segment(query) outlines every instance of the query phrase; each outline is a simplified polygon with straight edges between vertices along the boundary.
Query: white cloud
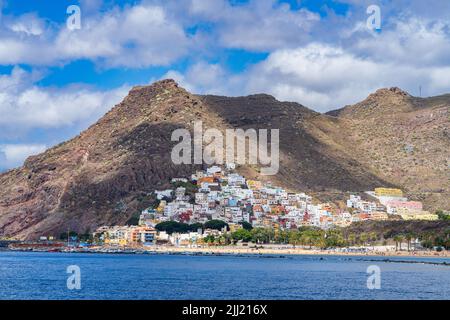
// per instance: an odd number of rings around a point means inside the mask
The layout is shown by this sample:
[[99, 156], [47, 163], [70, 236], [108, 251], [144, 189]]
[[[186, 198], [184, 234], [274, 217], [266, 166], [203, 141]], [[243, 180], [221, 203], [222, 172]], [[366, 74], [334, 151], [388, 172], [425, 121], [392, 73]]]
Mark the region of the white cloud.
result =
[[24, 131], [36, 128], [63, 128], [76, 125], [85, 126], [97, 119], [125, 96], [128, 90], [126, 86], [108, 91], [98, 91], [82, 86], [70, 86], [57, 89], [40, 87], [34, 84], [38, 77], [34, 74], [25, 71], [16, 66], [9, 75], [0, 76], [0, 115], [0, 135], [5, 134], [10, 131], [20, 130]]
[[25, 14], [15, 19], [7, 19], [6, 24], [7, 28], [16, 33], [20, 34], [22, 33], [29, 36], [37, 36], [41, 35], [44, 31], [46, 27], [44, 21], [40, 19], [34, 14]]
[[[360, 101], [372, 92], [382, 87], [398, 86], [418, 96], [419, 85], [426, 96], [448, 93], [450, 85], [450, 22], [440, 9], [429, 8], [420, 1], [413, 1], [409, 7], [404, 0], [400, 5], [382, 5], [382, 29], [379, 34], [366, 28], [366, 8], [370, 3], [355, 2], [346, 16], [331, 15], [320, 20], [309, 12], [292, 11], [285, 5], [277, 6], [270, 0], [249, 2], [245, 4], [231, 5], [225, 0], [210, 1], [192, 0], [189, 6], [189, 14], [192, 18], [210, 22], [213, 27], [210, 35], [224, 47], [241, 48], [249, 50], [266, 50], [270, 52], [268, 58], [237, 74], [227, 71], [221, 64], [197, 62], [183, 73], [171, 71], [165, 75], [174, 78], [194, 92], [230, 95], [244, 95], [262, 92], [270, 93], [281, 100], [293, 100], [319, 111], [326, 111]], [[441, 3], [438, 7], [445, 11], [450, 5]], [[295, 22], [303, 15], [307, 15], [300, 24]]]
[[450, 22], [442, 20], [432, 20], [420, 18], [414, 16], [405, 18], [398, 18], [388, 27], [384, 28], [380, 34], [372, 33], [370, 36], [366, 28], [355, 28], [355, 31], [350, 34], [356, 38], [354, 43], [349, 43], [348, 49], [359, 55], [366, 55], [377, 61], [388, 61], [393, 63], [410, 64], [418, 67], [444, 65], [449, 65], [450, 61], [450, 27]]
[[80, 7], [82, 8], [83, 12], [85, 12], [89, 13], [94, 12], [98, 10], [102, 7], [103, 3], [103, 0], [80, 0]]
[[382, 87], [398, 86], [408, 91], [412, 94], [417, 94], [418, 88], [422, 85], [425, 89], [427, 94], [432, 95], [442, 93], [446, 84], [450, 82], [450, 68], [419, 66], [386, 61], [382, 62], [360, 57], [341, 48], [320, 44], [312, 44], [302, 48], [276, 51], [269, 56], [267, 60], [255, 66], [251, 71], [244, 75], [247, 85], [247, 92], [265, 92], [270, 93], [282, 100], [292, 100], [306, 105], [319, 111], [326, 111], [362, 100], [369, 94]]
[[166, 73], [162, 78], [170, 78], [175, 80], [183, 87], [189, 91], [199, 94], [212, 94], [231, 95], [235, 93], [241, 85], [241, 77], [233, 75], [228, 72], [219, 64], [209, 64], [203, 61], [200, 61], [189, 67], [183, 74], [177, 71], [172, 70]]
[[78, 30], [68, 30], [64, 24], [50, 28], [44, 20], [34, 15], [28, 14], [17, 17], [7, 17], [6, 29], [0, 30], [0, 64], [17, 64], [21, 63], [37, 65], [53, 65], [79, 59], [89, 59], [110, 67], [132, 67], [136, 68], [170, 64], [187, 53], [189, 46], [189, 39], [185, 34], [184, 29], [175, 21], [169, 18], [163, 7], [148, 5], [126, 6], [122, 9], [114, 8], [102, 15], [84, 15], [82, 10], [82, 28]]
[[273, 50], [277, 48], [297, 46], [311, 38], [309, 34], [313, 27], [319, 23], [320, 19], [319, 15], [305, 9], [296, 10], [292, 10], [288, 4], [280, 4], [274, 0], [251, 0], [248, 4], [235, 5], [231, 5], [228, 1], [224, 0], [202, 1], [204, 0], [191, 0], [190, 13], [193, 17], [206, 20], [215, 24], [215, 32], [221, 44], [225, 47], [260, 51]]
[[141, 6], [137, 5], [120, 11], [115, 9], [99, 18], [93, 18], [83, 21], [83, 29], [72, 31], [63, 28], [54, 43], [63, 57], [71, 58], [104, 59], [106, 64], [112, 66], [141, 67], [170, 64], [185, 54], [188, 48], [188, 40], [182, 27], [168, 18], [163, 8], [155, 6]]
[[[319, 16], [305, 9], [293, 11], [288, 4], [279, 4], [274, 0], [251, 0], [248, 4], [232, 5], [227, 0], [200, 1], [194, 0], [184, 3], [169, 1], [143, 1], [138, 4], [125, 6], [122, 10], [116, 6], [101, 14], [98, 9], [103, 3], [98, 1], [82, 3], [81, 30], [68, 30], [64, 23], [60, 24], [50, 23], [34, 14], [26, 14], [19, 16], [6, 16], [6, 28], [0, 30], [0, 64], [56, 65], [79, 59], [89, 59], [107, 67], [126, 67], [137, 68], [169, 65], [181, 58], [192, 55], [196, 52], [211, 54], [208, 50], [215, 50], [220, 47], [237, 48], [260, 51], [273, 50], [280, 47], [295, 47], [311, 38], [310, 31], [320, 20]], [[212, 29], [187, 36], [186, 30], [204, 22], [212, 25]]]
[[346, 53], [342, 49], [315, 44], [304, 48], [280, 50], [273, 53], [264, 61], [254, 66], [250, 69], [238, 75], [233, 75], [225, 71], [218, 66], [205, 63], [198, 63], [183, 74], [173, 71], [168, 72], [164, 77], [173, 78], [189, 90], [200, 94], [243, 95], [258, 93], [266, 93], [274, 95], [278, 100], [295, 101], [317, 110], [326, 111], [363, 98], [372, 90], [382, 86], [382, 80], [377, 78], [377, 64], [359, 59]]
[[[137, 68], [155, 65], [169, 65], [181, 57], [204, 53], [182, 73], [173, 69], [164, 76], [174, 78], [192, 92], [231, 95], [242, 95], [260, 92], [270, 93], [283, 100], [294, 100], [317, 110], [325, 111], [358, 101], [380, 87], [397, 86], [416, 94], [420, 85], [428, 96], [448, 91], [450, 80], [448, 71], [450, 67], [450, 22], [438, 12], [427, 10], [420, 2], [414, 1], [414, 8], [423, 8], [412, 13], [407, 6], [395, 6], [400, 12], [392, 13], [393, 9], [382, 5], [382, 32], [378, 34], [370, 33], [365, 27], [366, 11], [361, 2], [347, 15], [323, 19], [307, 10], [293, 10], [286, 4], [277, 4], [275, 0], [252, 0], [246, 3], [232, 4], [225, 0], [194, 0], [188, 1], [144, 0], [135, 6], [127, 5], [122, 9], [115, 7], [102, 14], [95, 13], [84, 16], [81, 30], [54, 29], [37, 16], [30, 14], [6, 20], [7, 30], [0, 30], [0, 63], [11, 64], [22, 62], [36, 64], [53, 64], [78, 59], [89, 59], [107, 67], [128, 67]], [[44, 127], [60, 127], [93, 119], [127, 91], [122, 89], [100, 92], [84, 87], [67, 87], [59, 90], [35, 86], [30, 74], [17, 69], [13, 74], [0, 77], [0, 86], [8, 89], [0, 94], [0, 111], [7, 115], [0, 120], [0, 126], [6, 127], [11, 123], [25, 128]], [[227, 71], [222, 62], [221, 47], [271, 52], [267, 59], [237, 74]], [[200, 25], [197, 35], [187, 36], [184, 28]], [[102, 0], [96, 0], [86, 11], [94, 11], [102, 5]], [[206, 63], [203, 59], [220, 62]], [[210, 44], [216, 40], [218, 45]]]
[[8, 169], [20, 166], [27, 157], [38, 154], [46, 150], [46, 145], [36, 144], [6, 144], [4, 145], [0, 145], [0, 170]]
[[287, 101], [295, 101], [318, 111], [324, 112], [363, 100], [371, 93], [382, 87], [398, 86], [408, 91], [412, 94], [418, 94], [418, 89], [421, 85], [424, 93], [428, 95], [440, 94], [448, 90], [450, 83], [450, 67], [418, 67], [414, 65], [375, 61], [369, 58], [363, 58], [341, 48], [323, 44], [315, 43], [307, 46], [294, 49], [286, 49], [273, 52], [267, 59], [238, 75], [230, 74], [218, 66], [205, 63], [198, 63], [183, 74], [172, 71], [166, 74], [165, 77], [172, 77], [190, 90], [199, 93], [210, 93], [228, 95], [244, 95], [256, 93], [266, 93], [274, 95], [277, 99]]

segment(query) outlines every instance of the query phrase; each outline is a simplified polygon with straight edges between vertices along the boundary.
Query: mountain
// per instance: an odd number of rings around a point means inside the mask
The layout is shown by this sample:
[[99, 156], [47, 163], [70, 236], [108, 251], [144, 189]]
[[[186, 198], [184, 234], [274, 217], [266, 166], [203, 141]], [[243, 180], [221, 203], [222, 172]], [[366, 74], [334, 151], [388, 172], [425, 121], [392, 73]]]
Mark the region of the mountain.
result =
[[82, 233], [89, 232], [102, 225], [124, 224], [135, 214], [149, 205], [153, 190], [169, 187], [170, 178], [188, 176], [202, 165], [175, 165], [171, 160], [171, 151], [176, 142], [171, 141], [172, 132], [180, 127], [192, 131], [194, 121], [202, 121], [205, 128], [216, 128], [223, 132], [226, 128], [280, 129], [280, 172], [275, 176], [259, 176], [259, 169], [254, 165], [242, 166], [238, 170], [248, 177], [266, 180], [293, 190], [303, 190], [322, 200], [343, 199], [346, 191], [359, 192], [379, 186], [398, 186], [404, 188], [413, 198], [423, 199], [428, 208], [450, 208], [448, 176], [449, 125], [448, 111], [450, 98], [446, 96], [424, 99], [412, 97], [399, 89], [381, 89], [358, 104], [325, 114], [317, 113], [297, 103], [277, 101], [274, 97], [263, 94], [242, 97], [200, 96], [189, 93], [172, 80], [162, 80], [151, 85], [133, 88], [125, 99], [97, 122], [78, 136], [25, 161], [23, 167], [0, 174], [0, 236], [13, 236], [23, 239], [33, 239], [41, 235], [58, 234], [68, 229]]
[[347, 128], [347, 137], [342, 140], [342, 145], [347, 148], [351, 148], [361, 164], [368, 168], [379, 177], [406, 189], [411, 198], [423, 201], [428, 209], [446, 209], [450, 208], [450, 101], [450, 95], [445, 95], [427, 98], [414, 97], [397, 88], [379, 90], [360, 103], [327, 113], [338, 118]]

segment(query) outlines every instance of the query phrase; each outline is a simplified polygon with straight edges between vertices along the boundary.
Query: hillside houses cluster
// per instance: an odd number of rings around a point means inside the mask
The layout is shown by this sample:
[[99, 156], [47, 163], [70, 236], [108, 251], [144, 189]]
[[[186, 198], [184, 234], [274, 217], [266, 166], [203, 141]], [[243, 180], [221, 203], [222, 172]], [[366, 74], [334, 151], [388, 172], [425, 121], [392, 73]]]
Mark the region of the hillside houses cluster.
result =
[[347, 201], [347, 207], [356, 210], [356, 214], [359, 220], [384, 220], [391, 219], [414, 220], [438, 220], [438, 216], [427, 211], [423, 210], [423, 206], [421, 202], [415, 201], [409, 201], [407, 197], [404, 197], [403, 190], [391, 188], [377, 188], [373, 191], [368, 191], [365, 193], [377, 200], [378, 201], [366, 201], [362, 200], [361, 196], [355, 195], [350, 195], [350, 197]]
[[437, 216], [423, 210], [422, 203], [408, 200], [400, 189], [378, 188], [366, 194], [378, 201], [364, 201], [360, 195], [350, 195], [345, 208], [329, 203], [313, 203], [312, 197], [304, 193], [289, 192], [282, 188], [255, 180], [248, 180], [234, 171], [234, 165], [227, 165], [226, 168], [215, 166], [195, 173], [189, 178], [176, 178], [172, 179], [173, 189], [154, 191], [160, 205], [142, 211], [138, 226], [112, 227], [96, 231], [103, 234], [106, 244], [126, 245], [139, 243], [154, 244], [157, 240], [174, 245], [198, 243], [209, 234], [223, 232], [216, 230], [200, 230], [183, 234], [170, 234], [156, 231], [155, 225], [167, 221], [174, 221], [188, 224], [203, 223], [212, 220], [221, 220], [227, 223], [232, 231], [239, 229], [244, 221], [253, 227], [270, 228], [277, 230], [295, 229], [304, 226], [311, 226], [326, 229], [337, 227], [345, 227], [356, 221], [397, 219], [412, 220], [437, 220]]
[[141, 223], [150, 226], [166, 221], [176, 221], [186, 223], [204, 223], [210, 220], [221, 220], [231, 225], [246, 222], [250, 223], [254, 227], [295, 228], [302, 225], [315, 224], [319, 226], [321, 222], [320, 215], [327, 215], [326, 207], [317, 206], [312, 204], [312, 198], [304, 193], [290, 193], [281, 188], [272, 186], [270, 183], [264, 184], [259, 181], [247, 179], [233, 171], [234, 166], [228, 166], [225, 170], [215, 165], [205, 171], [199, 171], [192, 175], [190, 180], [175, 179], [171, 182], [189, 183], [197, 187], [196, 193], [190, 195], [186, 194], [186, 187], [180, 186], [172, 190], [155, 191], [160, 203], [158, 208], [153, 208], [143, 211], [141, 217]]
[[191, 184], [197, 188], [196, 192], [192, 194], [186, 193], [186, 187], [180, 186], [171, 190], [155, 191], [160, 203], [157, 208], [151, 208], [142, 212], [141, 223], [152, 227], [163, 221], [176, 221], [190, 224], [195, 223], [204, 223], [211, 219], [222, 220], [229, 224], [249, 223], [254, 227], [266, 227], [278, 229], [293, 229], [303, 226], [313, 226], [325, 229], [337, 226], [344, 227], [356, 221], [373, 220], [386, 220], [391, 215], [397, 215], [397, 218], [434, 220], [438, 217], [422, 210], [421, 202], [411, 201], [404, 197], [402, 191], [398, 189], [379, 188], [369, 193], [379, 201], [365, 201], [356, 195], [351, 195], [347, 202], [347, 208], [352, 208], [352, 213], [333, 204], [325, 203], [313, 203], [312, 197], [304, 193], [289, 192], [282, 188], [274, 186], [270, 183], [264, 183], [254, 180], [248, 180], [234, 171], [234, 166], [228, 166], [224, 169], [218, 166], [213, 166], [204, 171], [199, 171], [192, 175], [190, 179], [180, 178], [173, 179], [172, 183]]

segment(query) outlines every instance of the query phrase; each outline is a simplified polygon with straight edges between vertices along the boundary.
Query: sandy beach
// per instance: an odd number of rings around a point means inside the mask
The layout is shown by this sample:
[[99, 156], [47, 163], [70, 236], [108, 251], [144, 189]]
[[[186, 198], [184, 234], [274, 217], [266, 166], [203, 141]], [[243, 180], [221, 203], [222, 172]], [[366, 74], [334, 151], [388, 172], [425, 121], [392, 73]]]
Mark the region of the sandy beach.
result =
[[176, 246], [163, 245], [145, 246], [105, 246], [79, 247], [51, 246], [31, 244], [16, 244], [3, 249], [6, 251], [28, 251], [51, 252], [82, 253], [144, 253], [167, 254], [189, 254], [212, 255], [324, 255], [347, 256], [375, 256], [398, 257], [413, 257], [450, 258], [450, 251], [446, 250], [439, 252], [435, 251], [415, 250], [408, 251], [406, 250], [396, 251], [395, 248], [381, 247], [351, 248], [327, 249], [323, 250], [314, 248], [309, 248], [286, 246], [270, 246], [266, 245], [256, 246]]
[[376, 256], [399, 257], [435, 257], [450, 258], [450, 252], [446, 251], [439, 252], [433, 251], [384, 251], [370, 250], [366, 252], [350, 252], [330, 250], [305, 249], [301, 248], [256, 248], [232, 246], [219, 246], [197, 247], [182, 247], [160, 246], [156, 246], [154, 247], [146, 248], [147, 252], [181, 254], [185, 253], [196, 254], [232, 254], [239, 255], [262, 254], [285, 255], [331, 255], [354, 256]]

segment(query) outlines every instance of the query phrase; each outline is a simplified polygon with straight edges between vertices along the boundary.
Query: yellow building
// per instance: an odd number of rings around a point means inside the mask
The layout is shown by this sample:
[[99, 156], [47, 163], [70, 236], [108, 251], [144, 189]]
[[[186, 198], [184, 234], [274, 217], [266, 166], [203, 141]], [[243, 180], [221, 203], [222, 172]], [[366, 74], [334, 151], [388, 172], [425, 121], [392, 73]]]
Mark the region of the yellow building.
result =
[[406, 208], [398, 208], [397, 210], [397, 214], [401, 216], [403, 220], [426, 220], [430, 221], [437, 220], [440, 218], [435, 214], [433, 214], [427, 211], [419, 210], [413, 210]]
[[262, 188], [262, 183], [261, 181], [251, 180], [247, 180], [247, 187], [248, 185], [249, 189], [254, 190], [258, 190]]
[[132, 227], [122, 226], [114, 226], [104, 230], [105, 237], [104, 241], [106, 245], [110, 245], [127, 246], [129, 243], [129, 236], [131, 228]]
[[162, 213], [160, 212], [164, 212], [165, 207], [167, 203], [165, 200], [161, 200], [157, 209], [156, 210], [156, 211]]
[[338, 227], [347, 227], [351, 225], [351, 221], [343, 220], [338, 220], [334, 222], [335, 226]]
[[111, 238], [106, 238], [104, 241], [105, 245], [110, 245], [123, 246], [127, 246], [128, 244], [128, 240], [125, 238], [115, 238], [109, 239]]
[[376, 188], [375, 191], [375, 195], [379, 197], [380, 196], [384, 196], [399, 197], [403, 197], [403, 191], [399, 189], [389, 188]]
[[388, 215], [386, 213], [382, 212], [372, 212], [370, 215], [371, 220], [388, 220]]
[[242, 225], [241, 224], [229, 223], [230, 232], [233, 232], [237, 231], [237, 230], [242, 228]]
[[142, 245], [152, 244], [155, 242], [156, 236], [156, 229], [144, 226], [114, 226], [104, 231], [105, 236], [104, 243], [107, 245], [122, 246], [139, 245], [144, 244]]
[[268, 218], [264, 218], [262, 222], [263, 226], [268, 228], [272, 227], [272, 220]]

